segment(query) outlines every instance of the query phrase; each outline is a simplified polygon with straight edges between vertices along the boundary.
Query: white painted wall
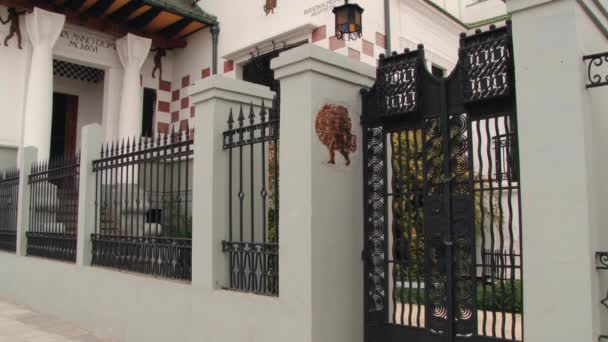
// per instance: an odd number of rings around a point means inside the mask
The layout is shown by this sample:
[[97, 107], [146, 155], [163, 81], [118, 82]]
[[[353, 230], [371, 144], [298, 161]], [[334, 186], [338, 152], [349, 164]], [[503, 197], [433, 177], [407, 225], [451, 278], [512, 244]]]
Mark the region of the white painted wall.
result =
[[443, 8], [451, 15], [468, 24], [501, 16], [506, 14], [506, 6], [503, 0], [429, 0], [433, 3]]
[[[605, 231], [606, 213], [604, 206], [607, 189], [603, 171], [607, 167], [602, 147], [607, 145], [605, 111], [607, 103], [603, 94], [604, 88], [585, 90], [586, 70], [582, 59], [583, 55], [608, 50], [607, 40], [575, 0], [549, 1], [520, 0], [508, 2], [513, 19], [518, 105], [518, 117], [522, 187], [522, 207], [524, 254], [524, 299], [525, 341], [596, 341], [599, 333], [607, 333], [606, 311], [599, 302], [605, 295], [608, 277], [595, 269], [594, 255], [597, 250], [606, 250], [608, 243]], [[571, 312], [576, 312], [577, 318], [572, 320]], [[551, 287], [547, 281], [561, 285]], [[542, 246], [551, 246], [549, 251]]]
[[102, 120], [102, 116], [104, 89], [102, 82], [96, 84], [73, 79], [55, 76], [54, 78], [53, 91], [60, 93], [77, 96], [78, 97], [77, 128], [77, 137], [76, 142], [77, 150], [79, 150], [81, 138], [81, 132], [83, 127], [90, 124], [95, 123], [101, 124]]
[[402, 20], [400, 33], [400, 50], [407, 48], [411, 50], [416, 49], [419, 43], [424, 45], [427, 61], [438, 65], [450, 72], [458, 61], [459, 34], [466, 30], [464, 27], [438, 12], [430, 6], [420, 1], [401, 1], [399, 11], [400, 11]]
[[[0, 42], [0, 73], [2, 76], [0, 79], [0, 103], [2, 103], [2, 109], [0, 113], [0, 144], [11, 146], [18, 146], [20, 142], [20, 134], [22, 114], [24, 106], [24, 100], [27, 76], [29, 68], [28, 63], [30, 56], [29, 46], [25, 37], [23, 40], [23, 50], [18, 50], [16, 37], [9, 42], [9, 46], [5, 47], [3, 43], [4, 39], [9, 31], [9, 25], [0, 25], [0, 37], [2, 37], [2, 42]], [[5, 6], [0, 6], [0, 16], [5, 20], [7, 16], [7, 10]]]

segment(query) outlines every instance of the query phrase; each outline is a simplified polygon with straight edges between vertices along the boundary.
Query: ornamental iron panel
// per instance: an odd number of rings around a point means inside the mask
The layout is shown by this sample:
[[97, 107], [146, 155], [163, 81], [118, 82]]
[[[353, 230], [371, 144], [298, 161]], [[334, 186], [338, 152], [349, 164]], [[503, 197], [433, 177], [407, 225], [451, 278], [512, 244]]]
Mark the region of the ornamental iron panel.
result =
[[593, 88], [608, 85], [608, 72], [601, 70], [606, 68], [604, 64], [608, 65], [608, 52], [603, 52], [605, 53], [601, 53], [583, 56], [583, 62], [585, 63], [587, 71], [587, 81], [586, 88]]
[[19, 169], [7, 169], [9, 170], [0, 171], [0, 250], [8, 251], [12, 252], [16, 251], [17, 209], [18, 205]]
[[380, 58], [376, 84], [369, 90], [363, 91], [365, 244], [363, 254], [365, 269], [365, 340], [371, 342], [387, 342], [522, 341], [523, 331], [522, 303], [521, 228], [518, 173], [518, 151], [510, 22], [504, 27], [476, 33], [469, 37], [461, 36], [459, 62], [447, 78], [435, 77], [427, 70], [423, 45], [415, 50]]
[[120, 142], [108, 144], [102, 147], [101, 158], [93, 161], [93, 170], [95, 174], [95, 229], [92, 235], [92, 264], [126, 271], [142, 273], [160, 277], [190, 281], [192, 272], [192, 199], [193, 141], [190, 131], [186, 125], [185, 129], [165, 134], [160, 134], [154, 138], [141, 137], [124, 139]]
[[64, 156], [33, 164], [28, 179], [28, 185], [30, 189], [30, 199], [29, 228], [26, 234], [27, 238], [27, 255], [72, 262], [76, 262], [79, 185], [80, 160], [78, 155], [74, 156]]
[[223, 148], [228, 154], [228, 239], [222, 242], [222, 250], [228, 256], [229, 279], [224, 288], [278, 297], [279, 291], [279, 182], [279, 131], [280, 123], [278, 110], [279, 104], [275, 98], [271, 109], [266, 109], [264, 102], [258, 111], [250, 104], [247, 117], [241, 105], [236, 122], [231, 108], [227, 123], [228, 129], [223, 134]]

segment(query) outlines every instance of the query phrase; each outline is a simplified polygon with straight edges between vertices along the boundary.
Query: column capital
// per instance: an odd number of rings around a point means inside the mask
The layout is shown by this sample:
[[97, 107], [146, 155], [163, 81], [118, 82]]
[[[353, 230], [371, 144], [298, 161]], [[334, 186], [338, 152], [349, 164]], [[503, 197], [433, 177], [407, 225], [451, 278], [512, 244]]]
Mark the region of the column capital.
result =
[[297, 48], [281, 53], [279, 57], [271, 61], [271, 69], [274, 70], [276, 79], [280, 80], [305, 72], [313, 72], [321, 74], [362, 87], [372, 87], [376, 76], [376, 68], [363, 62], [357, 61], [313, 44], [306, 44]]
[[60, 35], [65, 23], [66, 17], [65, 15], [49, 11], [36, 7], [34, 7], [33, 11], [25, 16], [26, 35], [34, 48], [46, 45], [52, 49]]
[[137, 69], [141, 68], [147, 57], [151, 48], [152, 40], [148, 38], [142, 37], [129, 33], [121, 38], [116, 40], [116, 48], [121, 63], [125, 68], [132, 67], [137, 67]]

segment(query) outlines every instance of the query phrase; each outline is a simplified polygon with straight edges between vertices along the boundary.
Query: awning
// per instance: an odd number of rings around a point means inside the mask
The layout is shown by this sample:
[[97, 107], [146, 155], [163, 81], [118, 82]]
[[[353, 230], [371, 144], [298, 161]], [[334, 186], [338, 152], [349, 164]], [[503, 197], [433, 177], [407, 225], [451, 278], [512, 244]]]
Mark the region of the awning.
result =
[[192, 0], [50, 0], [46, 1], [38, 0], [0, 0], [0, 4], [11, 7], [26, 8], [38, 7], [66, 15], [67, 22], [73, 24], [108, 33], [118, 37], [131, 33], [153, 39], [153, 46], [167, 48], [184, 47], [186, 43], [185, 37], [218, 22], [216, 17], [206, 13]]

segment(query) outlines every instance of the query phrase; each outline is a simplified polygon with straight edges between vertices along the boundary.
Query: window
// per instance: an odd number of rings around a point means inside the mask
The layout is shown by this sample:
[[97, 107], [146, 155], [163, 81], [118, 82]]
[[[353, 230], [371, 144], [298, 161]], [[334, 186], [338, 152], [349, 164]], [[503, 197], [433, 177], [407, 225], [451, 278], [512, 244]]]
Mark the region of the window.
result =
[[493, 137], [493, 142], [495, 154], [495, 165], [496, 171], [495, 175], [497, 180], [500, 181], [504, 180], [517, 181], [517, 175], [515, 166], [516, 164], [516, 159], [514, 146], [515, 134], [512, 133], [508, 134], [503, 134]]
[[445, 76], [445, 71], [447, 71], [443, 68], [434, 64], [432, 64], [431, 68], [431, 72], [433, 76], [437, 77], [442, 78]]
[[156, 99], [156, 90], [149, 88], [145, 88], [144, 91], [143, 102], [142, 125], [142, 137], [153, 137], [154, 115], [155, 111]]

